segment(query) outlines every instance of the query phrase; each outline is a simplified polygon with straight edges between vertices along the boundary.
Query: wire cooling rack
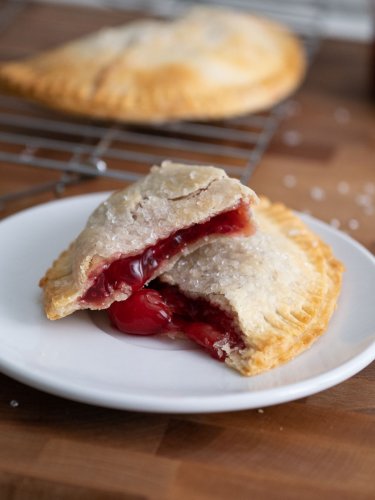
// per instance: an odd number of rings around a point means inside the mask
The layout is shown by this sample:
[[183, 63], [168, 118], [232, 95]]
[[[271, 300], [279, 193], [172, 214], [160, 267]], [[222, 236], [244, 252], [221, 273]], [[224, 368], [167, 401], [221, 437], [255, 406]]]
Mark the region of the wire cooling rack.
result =
[[[176, 122], [154, 126], [132, 126], [114, 123], [74, 119], [52, 113], [19, 99], [0, 94], [0, 164], [29, 166], [34, 169], [45, 169], [61, 172], [60, 179], [46, 182], [0, 196], [0, 206], [6, 202], [50, 190], [60, 193], [69, 185], [96, 176], [100, 176], [130, 182], [137, 180], [148, 171], [150, 165], [159, 163], [165, 159], [202, 164], [215, 164], [225, 169], [229, 175], [234, 176], [247, 183], [269, 144], [280, 122], [287, 112], [289, 104], [287, 100], [267, 112], [254, 114], [230, 120], [210, 122]], [[313, 57], [319, 42], [319, 23], [322, 13], [319, 3], [306, 0], [303, 5], [295, 0], [280, 3], [264, 0], [260, 1], [233, 1], [231, 5], [256, 11], [290, 25], [302, 38], [309, 61]], [[144, 14], [169, 16], [178, 14], [190, 2], [176, 1], [140, 2], [108, 0], [95, 1], [95, 8], [133, 9], [141, 4]], [[6, 29], [26, 6], [27, 2], [0, 2], [0, 31]], [[206, 0], [206, 3], [223, 3]]]

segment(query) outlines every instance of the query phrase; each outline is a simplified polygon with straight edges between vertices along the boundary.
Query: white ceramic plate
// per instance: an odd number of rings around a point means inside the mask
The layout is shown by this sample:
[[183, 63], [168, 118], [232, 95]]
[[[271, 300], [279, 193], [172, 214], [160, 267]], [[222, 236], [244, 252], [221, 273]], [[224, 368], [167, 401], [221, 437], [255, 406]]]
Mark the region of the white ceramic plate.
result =
[[119, 334], [109, 326], [104, 313], [81, 312], [55, 322], [48, 321], [43, 315], [38, 281], [53, 260], [81, 230], [89, 214], [108, 194], [95, 194], [66, 199], [35, 207], [4, 220], [0, 225], [0, 371], [22, 382], [54, 394], [80, 401], [114, 408], [146, 411], [182, 413], [224, 411], [261, 407], [297, 399], [331, 387], [357, 373], [375, 358], [375, 259], [370, 253], [346, 235], [308, 216], [302, 216], [306, 223], [334, 248], [335, 255], [346, 265], [343, 288], [338, 307], [327, 331], [309, 350], [285, 365], [255, 377], [245, 378], [206, 355], [189, 342], [127, 336]]

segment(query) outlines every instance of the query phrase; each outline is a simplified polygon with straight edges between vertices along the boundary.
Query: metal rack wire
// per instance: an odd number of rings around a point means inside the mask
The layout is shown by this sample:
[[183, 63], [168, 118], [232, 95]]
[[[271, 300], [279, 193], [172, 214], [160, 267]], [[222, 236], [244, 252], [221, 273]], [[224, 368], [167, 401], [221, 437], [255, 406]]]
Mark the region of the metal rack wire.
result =
[[[271, 140], [288, 107], [287, 101], [264, 113], [259, 113], [224, 121], [208, 122], [177, 122], [155, 126], [131, 126], [115, 123], [100, 123], [92, 121], [66, 118], [41, 109], [22, 100], [0, 94], [0, 163], [27, 166], [61, 172], [59, 180], [43, 183], [33, 187], [0, 196], [0, 206], [6, 202], [52, 189], [57, 193], [62, 192], [66, 186], [95, 176], [99, 176], [131, 182], [145, 174], [150, 165], [166, 159], [204, 164], [213, 163], [224, 168], [230, 175], [240, 178], [242, 182], [247, 183]], [[283, 2], [283, 10], [277, 2], [241, 2], [237, 0], [234, 5], [261, 12], [289, 23], [301, 35], [309, 60], [315, 52], [319, 42], [318, 29], [321, 10], [316, 2], [308, 1], [303, 9], [297, 10], [295, 1]], [[156, 4], [159, 12], [177, 13], [184, 1], [151, 2], [142, 2], [143, 7], [155, 11]], [[9, 1], [1, 4], [3, 9], [0, 30], [13, 20], [25, 4], [16, 2], [16, 8], [11, 8]], [[105, 0], [119, 8], [131, 8], [132, 2], [120, 2]], [[285, 4], [292, 6], [288, 13]]]

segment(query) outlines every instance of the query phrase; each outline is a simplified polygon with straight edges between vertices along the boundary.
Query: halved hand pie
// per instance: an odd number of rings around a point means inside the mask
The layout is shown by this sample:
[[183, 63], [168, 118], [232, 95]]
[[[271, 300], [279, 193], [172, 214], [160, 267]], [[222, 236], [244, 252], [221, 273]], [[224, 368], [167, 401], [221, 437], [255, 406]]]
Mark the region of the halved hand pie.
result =
[[197, 7], [178, 19], [165, 21], [156, 20], [140, 21], [104, 30], [24, 60], [3, 63], [0, 67], [0, 85], [9, 91], [69, 113], [134, 122], [154, 122], [178, 119], [208, 119], [228, 117], [267, 108], [284, 98], [296, 88], [304, 75], [305, 59], [302, 48], [296, 37], [280, 24], [243, 12], [211, 7]]
[[245, 375], [254, 375], [288, 361], [307, 348], [326, 328], [335, 306], [340, 289], [343, 267], [333, 256], [330, 248], [309, 230], [300, 219], [282, 205], [272, 204], [264, 199], [254, 210], [258, 226], [257, 232], [252, 237], [234, 237], [207, 244], [185, 257], [181, 257], [176, 264], [145, 289], [133, 295], [129, 301], [113, 303], [109, 311], [113, 323], [122, 331], [134, 334], [149, 334], [180, 331], [209, 351], [212, 356], [225, 362]]
[[45, 311], [49, 319], [58, 319], [80, 309], [106, 309], [115, 301], [125, 300], [134, 292], [140, 289], [151, 280], [172, 267], [181, 254], [185, 255], [214, 239], [236, 234], [253, 234], [254, 226], [251, 220], [250, 205], [257, 200], [256, 195], [237, 180], [229, 178], [223, 170], [212, 167], [192, 166], [163, 162], [162, 167], [153, 167], [150, 174], [141, 181], [115, 193], [98, 207], [90, 217], [85, 228], [67, 250], [61, 254], [39, 283], [44, 289]]

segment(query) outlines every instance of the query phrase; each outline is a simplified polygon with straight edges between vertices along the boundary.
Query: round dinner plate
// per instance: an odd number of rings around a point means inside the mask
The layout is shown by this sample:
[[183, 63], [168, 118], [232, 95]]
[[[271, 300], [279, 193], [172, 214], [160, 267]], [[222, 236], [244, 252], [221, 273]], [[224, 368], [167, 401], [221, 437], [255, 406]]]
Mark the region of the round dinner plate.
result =
[[0, 295], [0, 370], [15, 379], [42, 390], [74, 400], [113, 408], [143, 411], [183, 413], [223, 411], [257, 408], [293, 400], [321, 391], [339, 383], [361, 370], [375, 358], [375, 259], [368, 251], [348, 236], [309, 216], [301, 215], [302, 219], [333, 248], [335, 255], [345, 264], [343, 287], [338, 306], [325, 334], [316, 341], [311, 348], [289, 363], [257, 376], [246, 378], [219, 362], [215, 361], [188, 341], [123, 335], [111, 328], [104, 312], [80, 312], [58, 321], [48, 321], [44, 315], [38, 281], [57, 256], [83, 228], [89, 214], [109, 193], [100, 193], [69, 198], [34, 207], [4, 220], [0, 225], [0, 263], [1, 268]]

